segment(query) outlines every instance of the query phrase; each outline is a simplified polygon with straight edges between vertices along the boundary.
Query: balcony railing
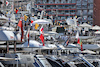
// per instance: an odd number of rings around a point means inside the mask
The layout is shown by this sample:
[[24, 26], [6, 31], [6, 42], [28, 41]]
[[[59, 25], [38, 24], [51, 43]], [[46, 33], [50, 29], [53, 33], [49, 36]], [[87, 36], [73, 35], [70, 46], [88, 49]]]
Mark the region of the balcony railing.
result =
[[81, 1], [77, 1], [77, 4], [81, 4]]
[[88, 9], [93, 9], [93, 6], [88, 6]]
[[83, 15], [87, 15], [87, 12], [83, 12]]
[[[75, 16], [75, 13], [74, 15], [70, 14], [69, 15], [67, 14], [58, 14], [58, 16]], [[56, 14], [49, 14], [46, 16], [56, 16]], [[44, 14], [44, 16], [45, 16], [45, 15]]]
[[75, 5], [77, 3], [56, 3], [50, 4], [52, 3], [48, 3], [42, 4], [44, 3], [40, 4], [42, 3], [38, 3], [34, 5]]
[[88, 3], [93, 3], [93, 0], [88, 0]]
[[[53, 11], [60, 10], [77, 10], [75, 9], [46, 9], [46, 11], [48, 11], [55, 10]], [[45, 10], [43, 9], [37, 9], [41, 11], [41, 10]]]
[[75, 13], [78, 15], [81, 15], [81, 13], [79, 12]]
[[77, 9], [81, 9], [81, 5], [77, 5]]
[[72, 12], [74, 13], [72, 13], [70, 14], [75, 15], [75, 12]]
[[88, 18], [88, 20], [93, 20], [93, 18]]
[[87, 9], [87, 5], [82, 5], [82, 9]]
[[87, 2], [82, 2], [82, 5], [87, 5]]
[[76, 3], [76, 0], [72, 0], [72, 3]]

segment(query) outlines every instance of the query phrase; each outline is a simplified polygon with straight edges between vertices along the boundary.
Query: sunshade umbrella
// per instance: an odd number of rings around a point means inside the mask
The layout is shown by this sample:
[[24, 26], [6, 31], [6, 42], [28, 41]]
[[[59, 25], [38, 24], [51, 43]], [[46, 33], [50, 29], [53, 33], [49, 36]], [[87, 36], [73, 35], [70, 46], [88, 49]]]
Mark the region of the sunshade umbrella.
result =
[[14, 40], [12, 41], [16, 40], [16, 36], [14, 35], [13, 31], [9, 31], [1, 30], [0, 33], [0, 39], [1, 41], [5, 41]]
[[[42, 44], [37, 41], [33, 40], [30, 40], [29, 43], [29, 48], [36, 48], [45, 49], [49, 49], [49, 47], [43, 46], [42, 45]], [[27, 48], [28, 46], [28, 41], [26, 42], [22, 45], [23, 48]]]
[[33, 24], [37, 24], [35, 23], [40, 24], [50, 24], [50, 22], [42, 19], [39, 19], [35, 21], [34, 20]]
[[100, 34], [100, 31], [96, 31], [95, 34]]
[[100, 27], [96, 25], [97, 26], [95, 26], [90, 29], [95, 30], [100, 30]]
[[84, 24], [81, 24], [78, 26], [83, 27], [90, 27], [92, 26], [86, 23], [82, 23]]
[[83, 53], [87, 53], [92, 54], [97, 54], [93, 51], [89, 50], [85, 50], [81, 52]]
[[[37, 41], [33, 40], [30, 40], [29, 43], [29, 47], [34, 48], [38, 48], [43, 45], [41, 44]], [[28, 42], [29, 41], [25, 42], [22, 46], [24, 47], [28, 47]]]

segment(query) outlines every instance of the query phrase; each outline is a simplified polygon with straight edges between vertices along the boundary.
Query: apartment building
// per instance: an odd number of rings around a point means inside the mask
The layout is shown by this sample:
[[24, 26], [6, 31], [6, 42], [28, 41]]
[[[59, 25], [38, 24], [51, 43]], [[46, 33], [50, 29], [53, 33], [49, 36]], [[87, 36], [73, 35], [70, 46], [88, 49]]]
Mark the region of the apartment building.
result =
[[48, 12], [48, 16], [58, 17], [53, 19], [56, 19], [54, 20], [61, 21], [65, 21], [65, 19], [67, 19], [69, 17], [75, 17], [73, 16], [81, 17], [81, 19], [79, 19], [80, 24], [81, 23], [84, 22], [82, 23], [86, 22], [90, 24], [93, 23], [93, 0], [36, 0], [36, 5], [37, 5], [41, 7], [46, 10], [47, 14]]

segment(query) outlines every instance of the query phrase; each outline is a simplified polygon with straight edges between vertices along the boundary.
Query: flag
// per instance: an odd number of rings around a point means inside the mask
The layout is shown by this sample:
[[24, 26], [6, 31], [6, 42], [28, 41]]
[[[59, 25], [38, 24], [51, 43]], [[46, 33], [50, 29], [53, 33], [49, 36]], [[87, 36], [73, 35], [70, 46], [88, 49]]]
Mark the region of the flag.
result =
[[8, 14], [8, 12], [5, 13]]
[[83, 51], [82, 40], [80, 38], [80, 41], [81, 51]]
[[42, 33], [40, 36], [40, 38], [43, 44], [43, 46], [45, 46], [44, 41], [44, 37]]
[[21, 9], [21, 7], [18, 8]]
[[29, 38], [30, 34], [30, 28], [28, 28], [27, 36], [28, 40], [28, 48], [29, 46], [29, 42], [30, 36]]
[[79, 39], [79, 34], [77, 30], [76, 38], [78, 39], [77, 43], [81, 46], [81, 51], [83, 51], [82, 42], [80, 38]]
[[6, 2], [6, 6], [8, 6], [9, 2], [7, 0]]
[[77, 31], [76, 37], [78, 40], [79, 36], [79, 32]]
[[35, 27], [36, 30], [39, 26], [36, 22]]
[[60, 23], [59, 24], [60, 26]]
[[22, 20], [20, 18], [18, 25], [21, 29], [21, 41], [22, 43], [23, 35], [24, 35], [23, 28]]
[[74, 17], [77, 18], [77, 16]]
[[16, 15], [18, 11], [18, 10], [17, 8], [16, 11]]
[[40, 28], [40, 34], [44, 34], [43, 29], [44, 29], [43, 26]]
[[24, 15], [24, 20], [27, 21], [28, 16]]
[[31, 24], [33, 24], [33, 20], [31, 20]]
[[43, 46], [45, 46], [44, 43], [44, 38], [43, 33], [44, 35], [43, 29], [43, 25], [40, 29], [40, 35], [41, 33], [40, 38], [43, 44]]
[[76, 38], [78, 39], [77, 43], [80, 44], [80, 40], [78, 31], [77, 30]]
[[66, 43], [67, 45], [65, 46], [68, 46], [69, 42], [69, 38]]
[[31, 22], [31, 27], [34, 21], [32, 19]]
[[77, 43], [80, 44], [80, 40], [79, 37]]
[[11, 5], [11, 9], [13, 9], [13, 5]]
[[66, 46], [68, 46], [70, 39], [70, 37], [68, 37], [66, 41]]

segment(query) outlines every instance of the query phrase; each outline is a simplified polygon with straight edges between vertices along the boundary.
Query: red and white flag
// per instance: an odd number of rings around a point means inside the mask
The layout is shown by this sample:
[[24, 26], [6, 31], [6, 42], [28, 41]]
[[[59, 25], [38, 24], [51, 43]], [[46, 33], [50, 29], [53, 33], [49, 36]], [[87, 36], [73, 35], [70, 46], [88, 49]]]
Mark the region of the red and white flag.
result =
[[28, 28], [27, 36], [28, 40], [28, 48], [29, 46], [29, 42], [30, 36], [29, 38], [30, 34], [30, 28]]
[[79, 32], [77, 31], [76, 36], [77, 40], [79, 37]]
[[40, 28], [40, 34], [44, 34], [43, 29], [44, 29], [43, 26]]
[[43, 33], [44, 35], [43, 29], [43, 25], [40, 29], [40, 35], [41, 33], [40, 38], [43, 44], [43, 46], [45, 46], [44, 41], [44, 37]]
[[77, 43], [80, 44], [79, 32], [77, 30], [76, 38], [78, 39]]
[[31, 22], [31, 27], [34, 21], [32, 19]]
[[45, 46], [44, 41], [44, 37], [42, 33], [40, 36], [40, 38], [43, 44], [43, 46]]
[[18, 9], [16, 9], [16, 15], [18, 13]]
[[8, 6], [9, 2], [7, 0], [6, 2], [6, 6]]
[[13, 9], [13, 5], [11, 5], [11, 9]]
[[18, 25], [21, 29], [21, 41], [22, 43], [23, 35], [24, 35], [23, 28], [22, 20], [20, 18]]

